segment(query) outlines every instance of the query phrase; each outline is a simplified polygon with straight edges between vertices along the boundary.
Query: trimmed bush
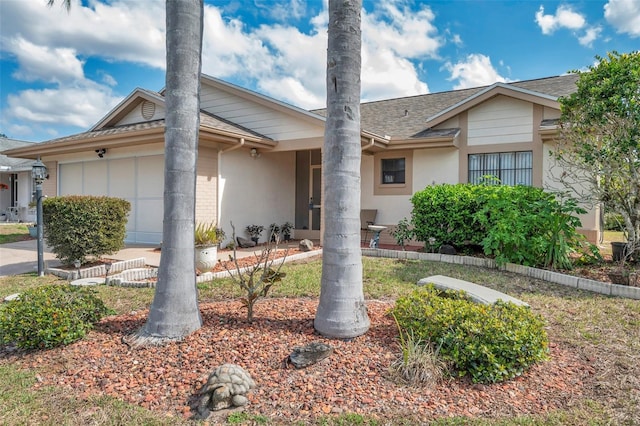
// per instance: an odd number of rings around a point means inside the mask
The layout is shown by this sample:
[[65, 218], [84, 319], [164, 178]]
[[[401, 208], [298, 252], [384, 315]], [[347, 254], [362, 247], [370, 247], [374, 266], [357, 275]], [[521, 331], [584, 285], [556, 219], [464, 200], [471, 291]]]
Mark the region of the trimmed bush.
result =
[[79, 196], [66, 196], [45, 199], [43, 203], [44, 236], [48, 244], [59, 259], [66, 264], [71, 264], [78, 259], [84, 264], [88, 256], [100, 256], [114, 253], [123, 248], [126, 229], [127, 217], [131, 207], [129, 202], [125, 200], [111, 197]]
[[110, 313], [101, 300], [96, 296], [94, 291], [85, 287], [66, 285], [47, 285], [28, 290], [21, 294], [19, 299], [11, 301], [0, 307], [0, 342], [4, 344], [14, 343], [19, 347], [25, 349], [46, 349], [71, 343], [84, 337], [87, 331], [106, 314]]
[[448, 291], [444, 292], [436, 290], [433, 286], [427, 286], [415, 291], [407, 297], [398, 299], [392, 311], [402, 329], [423, 341], [430, 341], [439, 351], [439, 355], [457, 371], [460, 376], [469, 375], [473, 382], [493, 383], [503, 381], [522, 374], [531, 365], [547, 358], [548, 350], [548, 340], [543, 319], [526, 307], [500, 302], [490, 306], [473, 303], [462, 292]]
[[[581, 225], [577, 216], [586, 212], [571, 198], [562, 198], [538, 188], [523, 186], [482, 185], [462, 184], [445, 184], [425, 188], [412, 197], [413, 208], [412, 217], [416, 239], [426, 242], [431, 237], [436, 238], [436, 247], [445, 242], [461, 249], [469, 245], [480, 245], [485, 254], [493, 257], [499, 266], [508, 262], [531, 266], [540, 266], [567, 269], [571, 267], [570, 253], [593, 248], [585, 243], [585, 238], [575, 230]], [[596, 258], [598, 250], [591, 250]]]
[[450, 244], [459, 247], [465, 244], [479, 244], [484, 236], [484, 231], [481, 226], [473, 222], [473, 214], [480, 209], [477, 193], [479, 186], [463, 184], [443, 184], [428, 187], [415, 193], [411, 199], [413, 205], [412, 220], [415, 238], [426, 243], [431, 238], [435, 238], [435, 246], [438, 247], [443, 244]]

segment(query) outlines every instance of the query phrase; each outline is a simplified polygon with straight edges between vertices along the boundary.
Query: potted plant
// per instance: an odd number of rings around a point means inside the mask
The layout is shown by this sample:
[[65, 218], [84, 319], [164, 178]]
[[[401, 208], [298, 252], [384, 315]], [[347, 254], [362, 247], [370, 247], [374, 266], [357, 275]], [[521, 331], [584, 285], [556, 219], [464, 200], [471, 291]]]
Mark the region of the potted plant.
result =
[[216, 226], [215, 222], [209, 223], [198, 223], [195, 228], [194, 232], [195, 254], [196, 267], [199, 271], [204, 272], [212, 270], [215, 266], [217, 262], [217, 248], [219, 244], [224, 237], [224, 231]]
[[270, 240], [271, 242], [275, 242], [279, 241], [279, 237], [281, 229], [279, 225], [273, 223], [269, 225], [269, 230]]
[[281, 225], [281, 231], [283, 235], [283, 239], [286, 243], [287, 242], [291, 240], [291, 232], [293, 229], [293, 225], [292, 223], [288, 221]]
[[263, 231], [264, 231], [264, 227], [265, 226], [252, 224], [246, 227], [246, 231], [249, 235], [251, 240], [255, 242], [257, 244]]

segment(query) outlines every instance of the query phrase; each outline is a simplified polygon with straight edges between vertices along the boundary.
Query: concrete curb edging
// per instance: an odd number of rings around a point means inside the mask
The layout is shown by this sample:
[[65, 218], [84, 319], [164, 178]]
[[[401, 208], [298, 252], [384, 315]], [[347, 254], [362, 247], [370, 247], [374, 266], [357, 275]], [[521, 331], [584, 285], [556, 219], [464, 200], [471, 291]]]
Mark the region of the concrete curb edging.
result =
[[158, 274], [158, 268], [152, 267], [144, 267], [142, 268], [135, 268], [126, 270], [116, 275], [108, 277], [106, 284], [110, 286], [129, 287], [141, 288], [146, 287], [152, 288], [156, 286], [154, 281], [143, 281], [152, 278], [157, 278]]
[[[278, 266], [282, 263], [287, 263], [293, 261], [305, 259], [311, 257], [322, 254], [322, 249], [318, 249], [307, 252], [299, 253], [294, 255], [288, 256], [285, 258], [274, 259], [274, 266]], [[214, 273], [212, 272], [207, 272], [197, 276], [196, 281], [198, 283], [202, 283], [211, 281], [216, 278], [223, 278], [228, 277], [233, 275], [237, 275], [238, 271], [236, 269], [232, 269], [229, 271], [223, 271]], [[240, 268], [240, 273], [246, 272], [253, 267], [246, 267], [244, 268]]]
[[[66, 270], [55, 268], [47, 268], [46, 273], [51, 274], [64, 279], [73, 280], [98, 277], [106, 275], [106, 270], [103, 264], [98, 266], [77, 270]], [[129, 269], [140, 268], [144, 268], [146, 265], [146, 258], [137, 258], [135, 259], [127, 260], [123, 261], [113, 262], [110, 270], [110, 274], [121, 272]]]
[[498, 269], [561, 285], [606, 295], [640, 300], [640, 288], [597, 281], [564, 274], [557, 272], [509, 263], [498, 267], [493, 259], [478, 258], [469, 256], [447, 255], [435, 253], [423, 253], [382, 249], [362, 248], [362, 255], [370, 257], [381, 257], [401, 259], [435, 261], [472, 266], [478, 266], [490, 269]]

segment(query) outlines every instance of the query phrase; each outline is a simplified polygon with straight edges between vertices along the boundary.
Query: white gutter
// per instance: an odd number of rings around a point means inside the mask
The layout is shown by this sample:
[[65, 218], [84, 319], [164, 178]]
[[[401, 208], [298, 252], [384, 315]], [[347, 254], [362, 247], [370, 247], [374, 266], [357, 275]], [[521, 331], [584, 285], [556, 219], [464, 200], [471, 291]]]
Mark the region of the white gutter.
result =
[[368, 149], [374, 146], [375, 142], [375, 140], [374, 138], [370, 138], [370, 142], [364, 146], [362, 148], [361, 146], [361, 151], [363, 151], [363, 152]]
[[239, 149], [245, 145], [245, 139], [240, 137], [239, 143], [228, 148], [219, 150], [218, 153], [218, 174], [216, 186], [217, 194], [217, 209], [216, 220], [219, 227], [220, 225], [220, 218], [222, 213], [221, 209], [222, 205], [222, 192], [220, 187], [221, 181], [222, 159], [222, 154], [230, 152]]

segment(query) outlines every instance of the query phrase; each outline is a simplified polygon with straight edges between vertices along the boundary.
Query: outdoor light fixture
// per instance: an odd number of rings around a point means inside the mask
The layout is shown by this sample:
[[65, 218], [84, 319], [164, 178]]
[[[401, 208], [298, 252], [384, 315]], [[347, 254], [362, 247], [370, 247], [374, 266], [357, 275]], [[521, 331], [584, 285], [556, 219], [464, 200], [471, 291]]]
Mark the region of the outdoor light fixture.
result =
[[32, 166], [32, 177], [35, 182], [36, 186], [35, 194], [36, 202], [37, 247], [37, 258], [38, 276], [44, 276], [44, 258], [43, 251], [44, 247], [43, 236], [43, 221], [42, 198], [42, 183], [47, 177], [47, 168], [41, 161], [39, 156], [37, 160]]
[[109, 284], [109, 280], [108, 275], [110, 270], [112, 266], [112, 263], [110, 262], [106, 262], [104, 263], [105, 271], [105, 284], [107, 285]]
[[103, 158], [107, 151], [105, 148], [101, 148], [94, 151], [98, 154], [99, 159], [100, 158]]
[[252, 148], [250, 151], [250, 154], [253, 159], [256, 159], [260, 157], [261, 155], [256, 148]]

